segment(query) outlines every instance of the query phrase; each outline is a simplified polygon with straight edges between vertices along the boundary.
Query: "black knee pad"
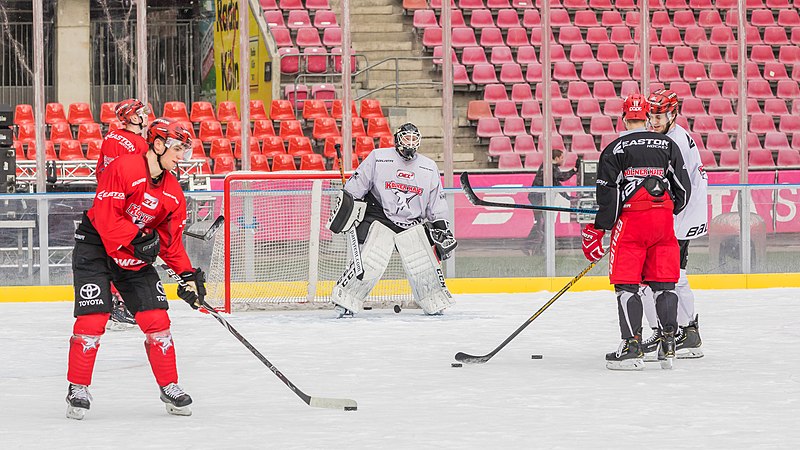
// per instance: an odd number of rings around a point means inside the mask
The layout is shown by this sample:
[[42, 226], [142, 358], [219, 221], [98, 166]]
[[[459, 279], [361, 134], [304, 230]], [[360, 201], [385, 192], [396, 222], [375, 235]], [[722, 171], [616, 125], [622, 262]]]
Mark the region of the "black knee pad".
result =
[[663, 291], [674, 290], [676, 283], [672, 282], [646, 282], [651, 288], [654, 293], [658, 291]]

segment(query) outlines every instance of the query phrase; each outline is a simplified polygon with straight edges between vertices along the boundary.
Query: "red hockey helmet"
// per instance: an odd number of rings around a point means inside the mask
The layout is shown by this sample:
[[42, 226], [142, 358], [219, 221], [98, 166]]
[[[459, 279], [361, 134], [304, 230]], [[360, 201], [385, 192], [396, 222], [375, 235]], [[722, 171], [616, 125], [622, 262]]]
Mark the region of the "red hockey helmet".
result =
[[156, 139], [162, 139], [168, 148], [177, 143], [181, 144], [191, 149], [192, 145], [191, 134], [181, 123], [169, 118], [161, 117], [153, 121], [148, 130], [148, 135], [147, 139], [149, 144], [152, 145]]
[[643, 95], [636, 93], [635, 94], [631, 94], [623, 101], [623, 114], [622, 118], [626, 120], [637, 120], [646, 121], [649, 110], [649, 104]]
[[137, 99], [133, 98], [124, 100], [116, 105], [115, 112], [117, 119], [124, 124], [132, 123], [130, 119], [134, 116], [140, 116], [141, 122], [139, 123], [144, 123], [150, 113], [149, 108]]
[[649, 96], [648, 101], [650, 108], [650, 114], [656, 114], [677, 113], [679, 102], [678, 96], [674, 91], [663, 89], [661, 89], [654, 92]]

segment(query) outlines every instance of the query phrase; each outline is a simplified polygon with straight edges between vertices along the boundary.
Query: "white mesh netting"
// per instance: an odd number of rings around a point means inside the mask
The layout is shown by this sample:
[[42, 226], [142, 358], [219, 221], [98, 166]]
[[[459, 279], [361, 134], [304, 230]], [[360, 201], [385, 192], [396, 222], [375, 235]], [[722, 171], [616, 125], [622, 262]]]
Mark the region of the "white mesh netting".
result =
[[[344, 235], [335, 235], [325, 228], [330, 211], [330, 199], [342, 188], [339, 174], [320, 172], [278, 173], [237, 173], [226, 177], [223, 213], [226, 219], [225, 227], [216, 234], [207, 283], [207, 301], [213, 306], [226, 309], [286, 309], [331, 308], [330, 293], [336, 281], [346, 268], [350, 258]], [[410, 288], [397, 252], [395, 252], [381, 280], [365, 302], [365, 306], [384, 307], [395, 305], [414, 307]]]

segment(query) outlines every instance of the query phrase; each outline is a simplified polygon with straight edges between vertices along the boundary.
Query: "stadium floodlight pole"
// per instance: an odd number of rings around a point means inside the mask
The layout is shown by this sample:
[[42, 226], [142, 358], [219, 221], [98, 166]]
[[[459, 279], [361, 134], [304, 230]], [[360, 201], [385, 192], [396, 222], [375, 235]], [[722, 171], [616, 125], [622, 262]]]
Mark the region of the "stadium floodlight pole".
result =
[[649, 38], [649, 24], [650, 20], [649, 9], [649, 1], [642, 1], [641, 6], [642, 10], [640, 16], [640, 29], [641, 37], [640, 41], [641, 69], [641, 83], [640, 92], [647, 98], [649, 94], [650, 73], [649, 72], [650, 61], [649, 48], [650, 43]]
[[351, 62], [351, 38], [350, 15], [350, 0], [342, 0], [342, 10], [341, 14], [342, 24], [342, 104], [343, 111], [342, 120], [342, 134], [343, 158], [340, 157], [340, 165], [345, 165], [349, 170], [352, 166], [352, 115], [351, 104], [352, 100], [351, 83], [351, 75], [352, 71]]
[[147, 20], [146, 18], [147, 0], [137, 0], [136, 42], [137, 64], [137, 98], [145, 105], [149, 105], [148, 88], [148, 69], [147, 60], [148, 56], [147, 41]]
[[241, 137], [240, 141], [242, 158], [242, 170], [250, 170], [251, 162], [249, 140], [250, 120], [249, 116], [250, 82], [250, 58], [249, 60], [250, 44], [249, 19], [250, 17], [249, 0], [239, 0], [239, 71], [240, 75], [239, 86], [241, 129]]
[[[275, 366], [264, 356], [225, 319], [219, 313], [216, 309], [211, 306], [204, 300], [200, 300], [200, 304], [204, 308], [241, 343], [254, 355], [290, 389], [294, 393], [309, 406], [320, 408], [335, 409], [342, 409], [346, 411], [353, 411], [357, 410], [357, 404], [355, 400], [347, 399], [313, 397], [305, 393], [295, 385]], [[188, 284], [172, 269], [159, 259], [159, 266], [180, 286], [185, 289], [189, 288]]]
[[[34, 106], [35, 140], [37, 149], [36, 162], [37, 173], [36, 180], [36, 192], [41, 194], [46, 192], [46, 155], [44, 118], [45, 114], [44, 65], [43, 12], [43, 0], [33, 0], [33, 29], [34, 65], [33, 70], [34, 92]], [[49, 230], [48, 198], [42, 195], [37, 202], [38, 218], [38, 230]], [[40, 285], [49, 285], [49, 251], [39, 251], [40, 271]], [[39, 243], [40, 249], [49, 249], [49, 238], [48, 233], [39, 233]]]
[[[488, 361], [518, 335], [551, 305], [593, 268], [600, 260], [592, 262], [578, 274], [574, 277], [557, 293], [524, 323], [519, 327], [515, 331], [490, 353], [480, 356], [470, 355], [463, 352], [459, 352], [455, 355], [455, 359], [460, 362], [475, 364], [481, 364]], [[606, 255], [605, 254], [600, 259]]]
[[742, 273], [746, 274], [751, 272], [750, 231], [750, 189], [746, 186], [749, 181], [748, 160], [748, 147], [746, 138], [748, 126], [747, 107], [746, 103], [747, 83], [746, 57], [747, 53], [747, 35], [746, 4], [745, 0], [738, 0], [738, 8], [737, 12], [738, 20], [738, 90], [738, 101], [739, 125], [737, 134], [739, 146], [739, 182], [743, 189], [739, 193], [740, 232], [740, 256]]

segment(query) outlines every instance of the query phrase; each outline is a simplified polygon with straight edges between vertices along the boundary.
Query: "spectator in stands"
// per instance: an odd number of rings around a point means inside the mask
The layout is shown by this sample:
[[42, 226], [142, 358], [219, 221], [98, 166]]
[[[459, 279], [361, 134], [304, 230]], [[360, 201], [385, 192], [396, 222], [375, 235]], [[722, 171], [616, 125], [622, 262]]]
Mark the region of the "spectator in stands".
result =
[[[544, 250], [543, 246], [545, 233], [544, 226], [545, 211], [538, 210], [534, 210], [534, 223], [523, 251], [528, 256], [544, 254]], [[552, 149], [552, 172], [553, 186], [561, 186], [563, 182], [575, 175], [582, 159], [582, 155], [578, 154], [578, 162], [575, 168], [565, 171], [561, 171], [561, 167], [565, 161], [564, 151], [556, 149]], [[545, 194], [540, 192], [532, 192], [527, 195], [532, 205], [545, 205]], [[540, 187], [544, 185], [544, 164], [539, 167], [531, 187]], [[571, 198], [569, 194], [563, 192], [559, 194], [569, 201]]]

